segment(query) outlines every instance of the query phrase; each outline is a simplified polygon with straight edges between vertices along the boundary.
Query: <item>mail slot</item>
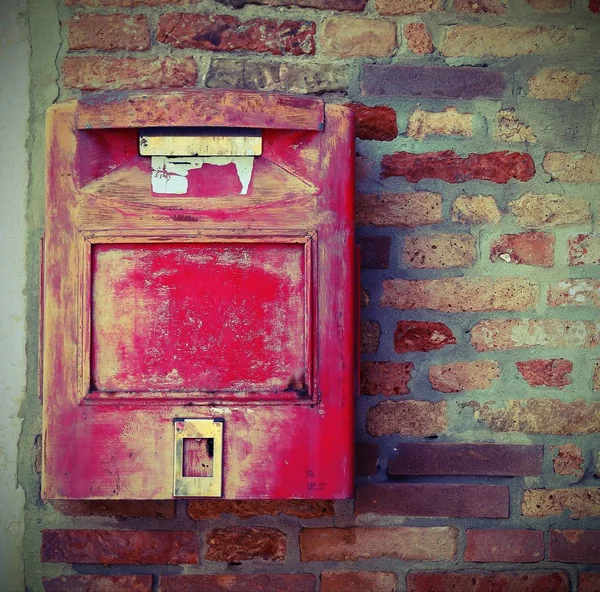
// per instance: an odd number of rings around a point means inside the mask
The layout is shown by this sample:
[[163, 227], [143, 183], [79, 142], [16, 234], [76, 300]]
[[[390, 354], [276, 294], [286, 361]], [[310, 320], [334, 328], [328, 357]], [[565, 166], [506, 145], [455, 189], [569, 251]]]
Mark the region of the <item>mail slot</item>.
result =
[[160, 92], [100, 93], [54, 105], [47, 115], [47, 176], [46, 221], [43, 248], [42, 364], [41, 376], [44, 416], [42, 494], [45, 499], [166, 499], [184, 497], [337, 499], [353, 496], [353, 403], [355, 383], [356, 297], [353, 184], [353, 125], [349, 109], [313, 98], [236, 91], [192, 90]]

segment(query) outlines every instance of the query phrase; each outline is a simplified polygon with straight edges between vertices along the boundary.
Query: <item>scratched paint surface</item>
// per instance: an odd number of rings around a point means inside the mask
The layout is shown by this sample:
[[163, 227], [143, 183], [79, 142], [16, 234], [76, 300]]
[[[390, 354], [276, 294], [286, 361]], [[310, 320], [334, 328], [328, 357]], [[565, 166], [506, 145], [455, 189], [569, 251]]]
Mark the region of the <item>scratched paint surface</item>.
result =
[[128, 244], [95, 246], [92, 253], [92, 316], [91, 389], [108, 392], [187, 391], [233, 391], [274, 393], [304, 387], [305, 352], [305, 289], [304, 246], [299, 244]]

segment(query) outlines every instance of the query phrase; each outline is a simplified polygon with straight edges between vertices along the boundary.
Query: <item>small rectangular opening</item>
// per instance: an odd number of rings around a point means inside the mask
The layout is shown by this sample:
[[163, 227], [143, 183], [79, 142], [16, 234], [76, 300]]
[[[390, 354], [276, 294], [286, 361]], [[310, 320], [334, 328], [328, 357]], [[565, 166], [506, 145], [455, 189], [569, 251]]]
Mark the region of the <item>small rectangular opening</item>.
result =
[[214, 438], [183, 438], [183, 477], [213, 477], [214, 442]]

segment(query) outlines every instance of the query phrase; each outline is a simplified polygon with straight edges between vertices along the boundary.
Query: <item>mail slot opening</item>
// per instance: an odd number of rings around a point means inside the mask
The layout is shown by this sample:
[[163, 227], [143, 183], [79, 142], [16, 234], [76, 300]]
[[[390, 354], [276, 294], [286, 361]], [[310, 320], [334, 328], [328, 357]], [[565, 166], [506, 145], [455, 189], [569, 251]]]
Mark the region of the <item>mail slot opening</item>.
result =
[[213, 477], [214, 449], [214, 438], [184, 438], [183, 443], [183, 477]]

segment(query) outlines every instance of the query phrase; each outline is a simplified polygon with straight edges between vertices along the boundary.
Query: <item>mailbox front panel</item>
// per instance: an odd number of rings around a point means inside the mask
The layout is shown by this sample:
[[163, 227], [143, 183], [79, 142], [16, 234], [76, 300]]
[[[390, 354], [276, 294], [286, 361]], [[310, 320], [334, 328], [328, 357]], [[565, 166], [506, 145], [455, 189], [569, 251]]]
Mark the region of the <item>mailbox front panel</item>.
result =
[[[351, 498], [353, 473], [353, 400], [355, 384], [355, 276], [353, 232], [353, 129], [348, 109], [312, 99], [232, 91], [178, 91], [124, 95], [105, 94], [54, 106], [48, 113], [47, 205], [44, 255], [43, 358], [44, 437], [43, 496], [48, 499], [160, 499], [209, 496], [233, 499], [272, 498]], [[210, 152], [212, 127], [220, 155], [141, 156], [137, 148], [144, 129], [173, 129], [177, 143], [160, 137], [147, 150], [195, 145], [192, 129], [200, 133], [202, 150]], [[223, 156], [230, 145], [252, 151], [253, 156]], [[228, 136], [243, 136], [229, 145]]]

